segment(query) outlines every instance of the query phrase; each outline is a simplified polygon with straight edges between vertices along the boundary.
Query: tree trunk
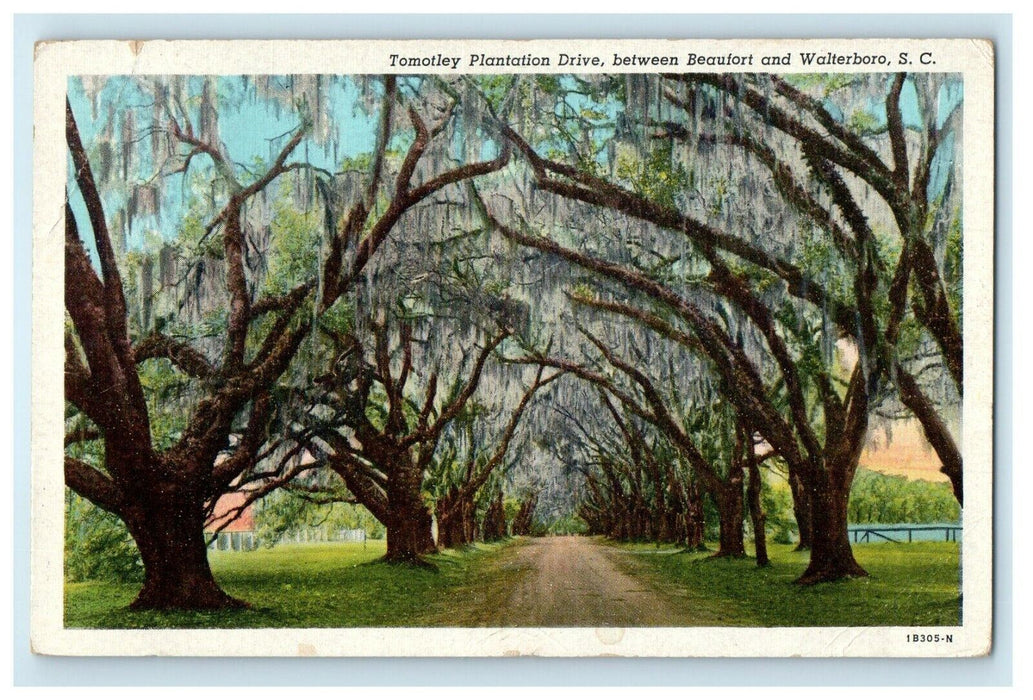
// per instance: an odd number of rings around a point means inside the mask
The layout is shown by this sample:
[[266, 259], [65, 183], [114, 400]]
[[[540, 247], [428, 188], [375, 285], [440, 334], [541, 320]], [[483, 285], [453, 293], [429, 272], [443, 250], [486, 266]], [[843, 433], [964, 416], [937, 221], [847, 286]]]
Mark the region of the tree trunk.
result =
[[654, 518], [654, 528], [656, 540], [660, 542], [667, 542], [672, 540], [671, 531], [671, 520], [668, 512], [664, 509], [656, 514]]
[[136, 610], [169, 610], [176, 609], [209, 610], [246, 607], [245, 603], [226, 594], [215, 581], [208, 563], [204, 527], [204, 503], [201, 497], [184, 491], [179, 485], [167, 485], [152, 492], [143, 492], [126, 508], [125, 521], [139, 549], [145, 569], [145, 581], [142, 589], [130, 608]]
[[519, 511], [513, 523], [513, 534], [519, 536], [525, 536], [531, 534], [535, 509], [537, 504], [538, 495], [534, 494], [526, 498], [522, 503]]
[[387, 533], [387, 550], [385, 560], [391, 562], [420, 562], [420, 555], [431, 553], [437, 550], [432, 537], [432, 517], [421, 496], [422, 474], [405, 453], [397, 460], [388, 483], [387, 491], [389, 511], [386, 525]]
[[751, 460], [749, 466], [749, 482], [748, 486], [749, 506], [754, 533], [754, 541], [757, 567], [763, 567], [769, 565], [769, 560], [766, 547], [766, 515], [763, 510], [761, 500], [762, 485], [761, 472], [755, 461]]
[[501, 492], [491, 501], [485, 516], [483, 527], [483, 539], [487, 542], [497, 541], [505, 538], [507, 534], [503, 498]]
[[652, 517], [650, 512], [641, 499], [636, 499], [636, 504], [633, 513], [634, 540], [648, 540], [653, 538], [652, 523]]
[[457, 510], [456, 495], [456, 489], [450, 488], [448, 492], [435, 503], [435, 513], [437, 521], [437, 546], [442, 549], [455, 547], [459, 538]]
[[698, 487], [691, 486], [687, 498], [685, 519], [686, 535], [685, 543], [687, 549], [702, 551], [706, 551], [705, 538], [705, 515]]
[[804, 585], [837, 580], [848, 577], [869, 575], [854, 559], [849, 541], [847, 508], [849, 495], [849, 485], [845, 488], [835, 483], [826, 472], [815, 476], [809, 487], [812, 529], [811, 554], [809, 565], [797, 582]]
[[476, 540], [476, 507], [473, 498], [463, 502], [462, 509], [461, 523], [463, 542], [468, 545]]
[[458, 489], [453, 488], [439, 501], [437, 510], [438, 526], [438, 548], [454, 548], [468, 544], [473, 541], [475, 528], [474, 509], [472, 498], [462, 498]]
[[800, 477], [791, 471], [789, 478], [790, 489], [792, 494], [794, 515], [797, 525], [799, 536], [799, 542], [795, 551], [803, 551], [811, 549], [812, 535], [812, 509], [810, 496]]
[[719, 513], [719, 548], [713, 557], [745, 557], [745, 552], [743, 526], [743, 495], [741, 481], [733, 479], [732, 483], [726, 485], [717, 492], [715, 500]]
[[462, 537], [462, 529], [460, 519], [458, 512], [447, 512], [443, 509], [439, 509], [437, 516], [438, 522], [438, 533], [437, 546], [443, 549], [454, 548], [463, 544]]
[[622, 503], [619, 508], [614, 527], [616, 528], [616, 539], [622, 540], [626, 541], [632, 539], [632, 512], [630, 507]]

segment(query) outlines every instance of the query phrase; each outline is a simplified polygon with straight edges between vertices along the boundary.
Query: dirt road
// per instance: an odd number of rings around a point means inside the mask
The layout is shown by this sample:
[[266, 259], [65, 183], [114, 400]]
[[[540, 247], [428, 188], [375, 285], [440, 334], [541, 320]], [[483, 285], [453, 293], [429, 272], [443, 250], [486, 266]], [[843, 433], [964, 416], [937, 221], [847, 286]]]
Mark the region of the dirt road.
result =
[[474, 606], [466, 608], [461, 625], [513, 627], [559, 627], [582, 626], [599, 627], [678, 626], [700, 624], [690, 610], [686, 610], [685, 601], [673, 601], [642, 579], [625, 573], [619, 563], [621, 559], [637, 556], [599, 543], [587, 537], [550, 537], [532, 539], [508, 549], [498, 565], [513, 572], [506, 590], [485, 591]]

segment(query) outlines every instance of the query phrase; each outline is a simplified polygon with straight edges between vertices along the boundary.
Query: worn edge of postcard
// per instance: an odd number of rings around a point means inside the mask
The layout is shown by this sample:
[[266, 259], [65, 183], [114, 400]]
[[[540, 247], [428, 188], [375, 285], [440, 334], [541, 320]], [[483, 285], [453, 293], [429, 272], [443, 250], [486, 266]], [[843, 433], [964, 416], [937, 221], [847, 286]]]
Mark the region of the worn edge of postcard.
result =
[[[775, 40], [373, 41], [89, 41], [41, 42], [36, 46], [34, 105], [32, 340], [32, 404], [31, 649], [36, 653], [59, 655], [376, 656], [531, 656], [774, 657], [945, 657], [985, 655], [991, 648], [992, 579], [994, 128], [994, 50], [991, 42], [977, 39], [779, 39]], [[964, 82], [964, 359], [965, 397], [962, 410], [963, 453], [966, 460], [963, 577], [963, 624], [955, 627], [657, 628], [310, 629], [102, 630], [67, 629], [63, 624], [63, 314], [59, 312], [63, 287], [63, 221], [66, 162], [63, 107], [68, 76], [85, 74], [498, 73], [624, 73], [660, 70], [614, 65], [616, 54], [646, 56], [752, 56], [747, 65], [678, 67], [687, 71], [815, 73], [798, 60], [773, 68], [760, 66], [762, 56], [798, 56], [802, 50], [837, 56], [883, 55], [888, 64], [821, 66], [824, 72], [892, 72], [902, 51], [916, 59], [909, 71], [962, 73]], [[470, 66], [474, 53], [515, 56], [516, 67]], [[598, 56], [602, 65], [559, 65], [559, 54]], [[914, 633], [951, 637], [951, 643], [915, 643], [909, 640]], [[521, 67], [521, 57], [550, 57], [550, 66]], [[422, 57], [421, 66], [401, 66], [392, 55]]]

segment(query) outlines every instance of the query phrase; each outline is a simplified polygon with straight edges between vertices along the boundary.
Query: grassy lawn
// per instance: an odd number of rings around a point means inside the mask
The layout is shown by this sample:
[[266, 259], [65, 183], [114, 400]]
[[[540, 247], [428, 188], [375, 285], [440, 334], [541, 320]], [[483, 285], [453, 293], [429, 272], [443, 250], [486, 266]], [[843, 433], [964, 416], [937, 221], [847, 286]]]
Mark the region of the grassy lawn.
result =
[[126, 609], [139, 590], [139, 584], [79, 583], [65, 585], [65, 627], [88, 628], [217, 627], [246, 628], [275, 627], [338, 627], [447, 625], [452, 606], [464, 606], [464, 594], [474, 580], [487, 587], [504, 586], [509, 572], [492, 568], [493, 553], [509, 544], [476, 545], [459, 551], [448, 550], [428, 558], [434, 569], [385, 564], [376, 560], [385, 553], [385, 541], [369, 541], [366, 546], [350, 543], [286, 545], [249, 552], [209, 552], [214, 575], [227, 592], [252, 604], [249, 610], [206, 613], [192, 612], [131, 612]]
[[959, 624], [959, 549], [956, 543], [923, 542], [910, 544], [860, 544], [853, 547], [857, 561], [868, 571], [871, 577], [803, 587], [792, 584], [807, 566], [808, 553], [792, 551], [792, 545], [768, 545], [772, 566], [759, 570], [751, 559], [712, 559], [708, 553], [665, 553], [654, 545], [612, 545], [634, 555], [620, 559], [629, 572], [646, 577], [676, 601], [710, 610], [726, 626], [949, 626]]
[[[87, 628], [193, 627], [198, 628], [450, 626], [478, 625], [477, 611], [497, 609], [529, 570], [517, 554], [526, 541], [518, 539], [499, 544], [474, 546], [458, 551], [449, 550], [427, 558], [434, 568], [388, 565], [377, 560], [384, 554], [384, 542], [286, 545], [250, 552], [210, 552], [215, 577], [229, 593], [250, 603], [251, 609], [209, 613], [128, 612], [127, 607], [139, 590], [139, 584], [81, 583], [65, 585], [65, 626]], [[925, 542], [904, 545], [882, 544], [854, 545], [855, 555], [871, 577], [806, 587], [794, 586], [793, 581], [806, 567], [807, 553], [794, 552], [790, 545], [770, 545], [771, 567], [757, 570], [752, 559], [711, 559], [708, 553], [673, 553], [669, 546], [608, 543], [620, 568], [651, 583], [677, 608], [689, 611], [710, 626], [941, 626], [958, 624], [958, 544]]]

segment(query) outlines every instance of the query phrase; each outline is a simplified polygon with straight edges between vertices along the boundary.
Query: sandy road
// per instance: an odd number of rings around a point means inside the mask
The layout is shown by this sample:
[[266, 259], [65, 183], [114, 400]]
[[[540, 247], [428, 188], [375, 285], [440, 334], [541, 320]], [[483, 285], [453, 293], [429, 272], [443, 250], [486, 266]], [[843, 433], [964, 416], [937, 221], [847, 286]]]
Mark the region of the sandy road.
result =
[[624, 573], [617, 564], [618, 558], [634, 556], [583, 536], [536, 538], [514, 549], [504, 565], [521, 571], [510, 591], [495, 591], [478, 610], [469, 611], [472, 623], [481, 626], [520, 627], [546, 627], [579, 626], [602, 627], [674, 626], [699, 624], [684, 607], [672, 603], [645, 581]]

